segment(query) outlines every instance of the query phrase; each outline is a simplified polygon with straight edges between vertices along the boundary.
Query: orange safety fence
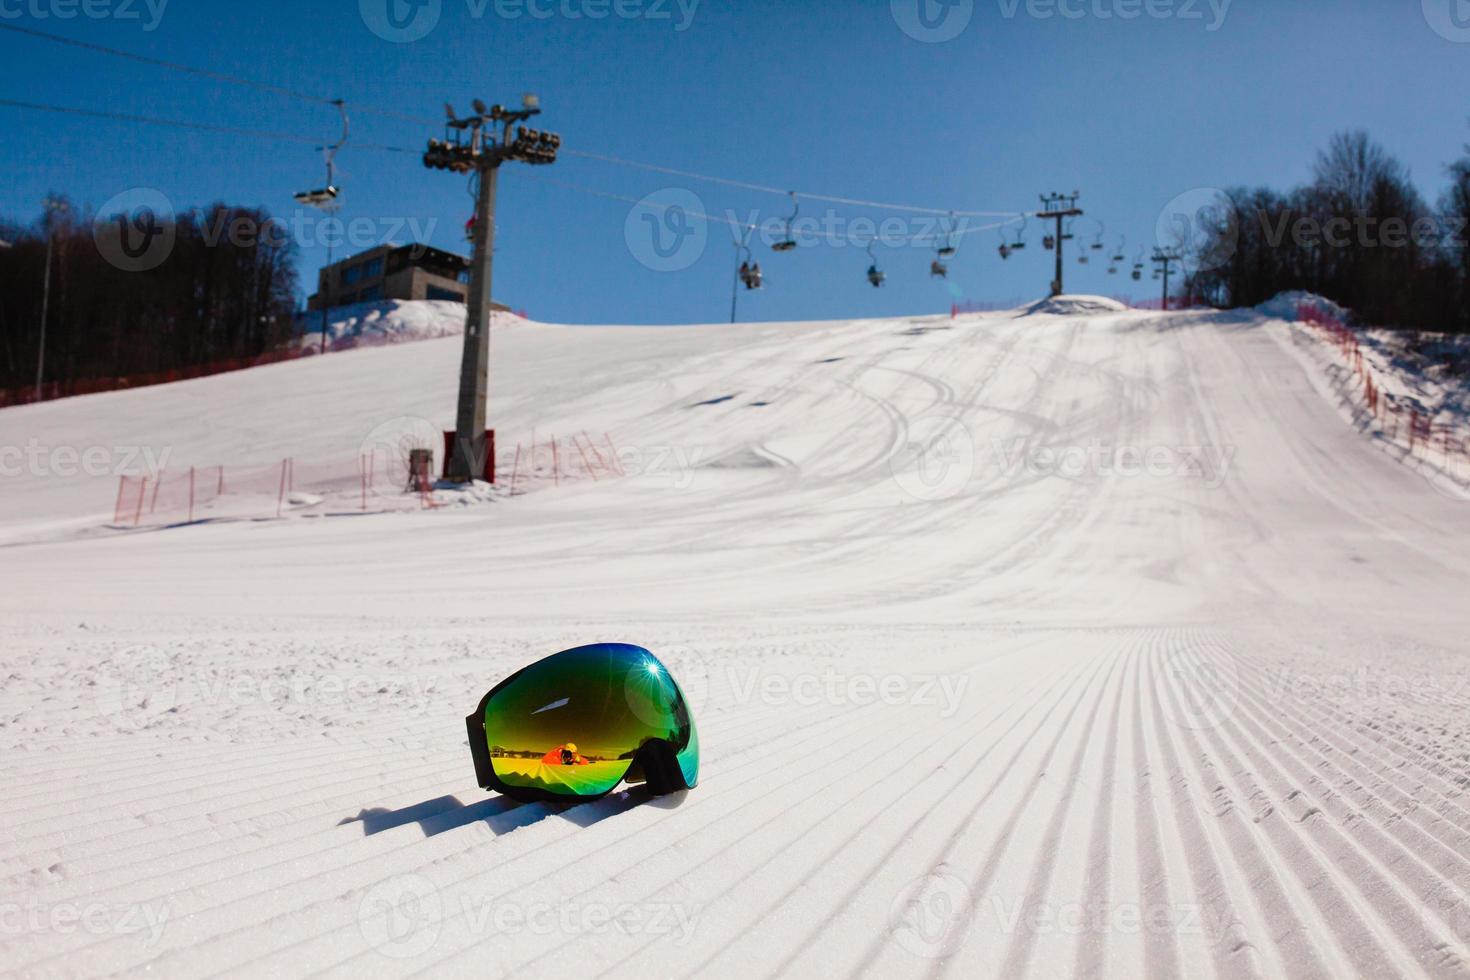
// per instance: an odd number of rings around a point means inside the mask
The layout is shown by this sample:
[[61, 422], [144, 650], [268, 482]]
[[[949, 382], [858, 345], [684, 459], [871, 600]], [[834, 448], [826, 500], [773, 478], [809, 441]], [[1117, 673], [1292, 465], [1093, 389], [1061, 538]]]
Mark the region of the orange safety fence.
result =
[[1432, 460], [1436, 455], [1447, 472], [1453, 465], [1457, 472], [1470, 472], [1470, 442], [1460, 427], [1434, 423], [1433, 418], [1416, 403], [1384, 391], [1370, 361], [1364, 358], [1357, 333], [1332, 312], [1313, 303], [1301, 303], [1297, 311], [1298, 319], [1319, 331], [1335, 346], [1351, 372], [1360, 381], [1364, 410], [1378, 422], [1384, 435], [1391, 441], [1407, 440], [1409, 454]]
[[[221, 465], [168, 470], [155, 474], [120, 476], [112, 522], [119, 527], [156, 527], [210, 520], [257, 520], [353, 513], [380, 513], [429, 509], [440, 506], [431, 472], [412, 473], [405, 454], [374, 451], [356, 457], [321, 462], [286, 458], [277, 463], [253, 466]], [[598, 482], [625, 475], [610, 435], [595, 439], [583, 431], [570, 436], [536, 436], [500, 450], [497, 471], [511, 474], [508, 484], [502, 477], [501, 488], [512, 496], [580, 481]]]

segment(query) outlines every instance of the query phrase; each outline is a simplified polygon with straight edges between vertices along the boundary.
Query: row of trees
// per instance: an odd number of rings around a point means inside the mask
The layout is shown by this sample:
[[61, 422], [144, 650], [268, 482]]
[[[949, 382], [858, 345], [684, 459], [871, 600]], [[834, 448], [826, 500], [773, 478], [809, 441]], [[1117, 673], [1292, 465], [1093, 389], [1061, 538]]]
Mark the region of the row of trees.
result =
[[50, 293], [45, 334], [45, 383], [63, 390], [85, 380], [184, 370], [220, 361], [253, 357], [273, 349], [290, 337], [297, 279], [294, 245], [282, 234], [253, 234], [250, 229], [273, 229], [266, 212], [221, 204], [175, 216], [160, 216], [143, 208], [99, 219], [64, 200], [53, 200], [42, 218], [28, 226], [0, 220], [0, 239], [12, 244], [0, 250], [0, 390], [34, 386], [40, 345], [48, 237], [51, 246]]
[[1351, 308], [1364, 323], [1470, 333], [1470, 153], [1449, 167], [1450, 185], [1432, 210], [1412, 184], [1407, 169], [1364, 132], [1339, 133], [1317, 157], [1311, 184], [1283, 193], [1267, 188], [1239, 188], [1226, 192], [1229, 200], [1208, 208], [1185, 230], [1186, 250], [1196, 270], [1184, 284], [1189, 293], [1222, 307], [1253, 306], [1287, 290], [1308, 290]]

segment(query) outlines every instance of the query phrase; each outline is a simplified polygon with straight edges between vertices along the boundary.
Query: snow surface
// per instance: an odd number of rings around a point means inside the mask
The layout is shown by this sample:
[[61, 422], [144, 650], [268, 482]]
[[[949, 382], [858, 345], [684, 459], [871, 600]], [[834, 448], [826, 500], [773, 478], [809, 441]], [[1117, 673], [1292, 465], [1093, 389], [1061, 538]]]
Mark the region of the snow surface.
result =
[[[1321, 976], [1464, 975], [1470, 960], [1470, 671], [1466, 649], [1469, 510], [1346, 422], [1281, 323], [1259, 313], [1012, 313], [960, 317], [677, 328], [505, 326], [494, 334], [492, 415], [503, 434], [609, 432], [628, 475], [423, 513], [98, 532], [113, 506], [114, 475], [66, 475], [59, 448], [169, 451], [172, 466], [352, 456], [379, 426], [407, 417], [448, 424], [460, 350], [454, 338], [334, 354], [191, 382], [0, 410], [0, 447], [38, 445], [40, 461], [1, 483], [3, 641], [0, 965], [22, 976], [150, 974], [661, 976]], [[604, 639], [649, 645], [686, 686], [705, 752], [697, 789], [657, 800], [635, 790], [582, 806], [518, 805], [475, 788], [462, 720], [483, 692], [516, 667], [558, 649]]]

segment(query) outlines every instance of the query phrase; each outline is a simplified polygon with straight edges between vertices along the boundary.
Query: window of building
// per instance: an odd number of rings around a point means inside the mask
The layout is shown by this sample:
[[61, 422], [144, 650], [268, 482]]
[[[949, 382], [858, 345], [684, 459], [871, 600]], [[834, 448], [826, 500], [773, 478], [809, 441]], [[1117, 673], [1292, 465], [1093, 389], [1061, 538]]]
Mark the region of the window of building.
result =
[[436, 300], [463, 301], [465, 296], [460, 292], [429, 284], [426, 288], [426, 298], [429, 300]]
[[381, 300], [383, 297], [383, 288], [381, 284], [376, 284], [365, 288], [359, 293], [358, 302], [365, 302]]

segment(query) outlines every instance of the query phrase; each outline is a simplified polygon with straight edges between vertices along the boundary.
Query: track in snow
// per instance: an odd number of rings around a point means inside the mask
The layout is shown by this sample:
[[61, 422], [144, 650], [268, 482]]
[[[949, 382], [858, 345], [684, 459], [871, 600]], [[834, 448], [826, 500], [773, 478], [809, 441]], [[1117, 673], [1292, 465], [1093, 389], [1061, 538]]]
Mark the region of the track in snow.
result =
[[[1308, 382], [1277, 324], [1240, 316], [1114, 314], [911, 320], [682, 330], [514, 328], [497, 345], [497, 414], [509, 432], [612, 428], [620, 446], [685, 463], [454, 513], [207, 527], [6, 547], [0, 732], [9, 794], [0, 804], [0, 964], [26, 975], [484, 972], [546, 975], [1219, 976], [1461, 975], [1470, 970], [1470, 697], [1461, 593], [1470, 568], [1464, 507], [1363, 441]], [[633, 639], [664, 655], [693, 700], [706, 756], [697, 790], [657, 801], [636, 791], [578, 807], [513, 804], [474, 789], [460, 719], [494, 680], [531, 657], [592, 639]], [[456, 363], [453, 340], [329, 357], [186, 385], [0, 412], [0, 443], [32, 431], [61, 442], [89, 429], [113, 446], [155, 441], [196, 463], [359, 437], [390, 411], [441, 420], [428, 387]], [[98, 495], [99, 485], [36, 476], [16, 481], [0, 522], [19, 536]], [[1154, 452], [1155, 472], [1057, 463], [1101, 448]], [[280, 393], [339, 392], [314, 418]], [[246, 417], [270, 390], [283, 409]]]

